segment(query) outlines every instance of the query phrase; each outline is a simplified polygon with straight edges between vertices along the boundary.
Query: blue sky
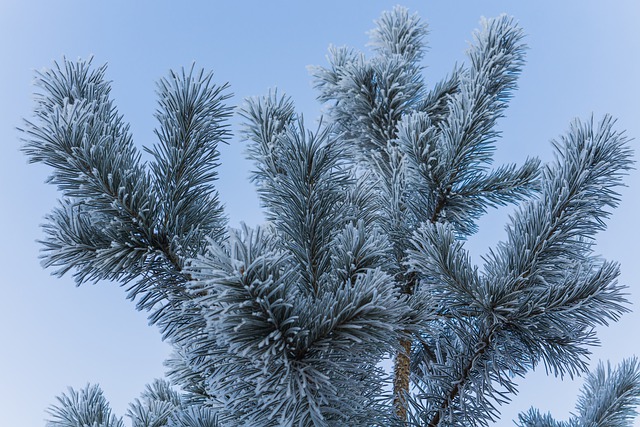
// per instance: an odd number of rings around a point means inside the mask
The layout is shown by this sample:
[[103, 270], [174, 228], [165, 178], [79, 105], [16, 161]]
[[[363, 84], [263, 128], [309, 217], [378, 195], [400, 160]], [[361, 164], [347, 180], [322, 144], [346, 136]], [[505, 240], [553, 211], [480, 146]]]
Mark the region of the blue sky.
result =
[[[101, 384], [116, 413], [122, 415], [147, 382], [163, 374], [162, 362], [169, 351], [157, 332], [124, 296], [124, 290], [109, 282], [75, 288], [71, 277], [55, 278], [39, 266], [37, 239], [42, 236], [39, 225], [58, 197], [53, 187], [44, 184], [48, 171], [40, 165], [29, 165], [18, 149], [21, 118], [31, 116], [33, 70], [50, 66], [53, 60], [94, 57], [94, 64], [107, 63], [116, 104], [129, 122], [138, 145], [154, 143], [155, 81], [172, 69], [195, 64], [214, 71], [216, 82], [230, 82], [236, 105], [248, 96], [260, 95], [275, 87], [292, 96], [309, 122], [318, 119], [320, 111], [306, 66], [324, 65], [328, 44], [365, 48], [368, 31], [382, 11], [392, 8], [397, 1], [248, 2], [88, 1], [34, 1], [0, 0], [0, 141], [0, 272], [0, 426], [44, 426], [45, 409], [68, 386], [80, 387], [89, 382]], [[427, 82], [435, 82], [463, 59], [467, 43], [481, 16], [494, 16], [504, 12], [517, 18], [528, 35], [528, 62], [511, 105], [500, 125], [502, 132], [496, 162], [520, 162], [529, 154], [551, 159], [551, 140], [566, 131], [571, 118], [610, 113], [619, 119], [619, 127], [637, 139], [640, 135], [640, 4], [635, 1], [468, 1], [408, 1], [401, 3], [420, 14], [430, 25], [429, 50], [424, 60]], [[620, 208], [612, 215], [609, 229], [600, 235], [597, 250], [606, 258], [622, 262], [622, 282], [630, 286], [629, 292], [636, 311], [600, 333], [603, 346], [594, 350], [594, 361], [600, 358], [616, 361], [640, 352], [640, 265], [637, 254], [640, 179], [635, 171], [628, 177]], [[222, 150], [219, 189], [232, 223], [258, 224], [262, 218], [254, 189], [247, 179], [251, 164], [244, 160], [242, 140], [235, 138]], [[497, 425], [510, 425], [516, 413], [534, 405], [563, 419], [573, 408], [580, 382], [561, 381], [536, 373], [521, 381], [521, 391]], [[503, 237], [508, 210], [490, 212], [481, 223], [481, 232], [467, 243], [476, 259]], [[238, 119], [232, 120], [237, 133]]]

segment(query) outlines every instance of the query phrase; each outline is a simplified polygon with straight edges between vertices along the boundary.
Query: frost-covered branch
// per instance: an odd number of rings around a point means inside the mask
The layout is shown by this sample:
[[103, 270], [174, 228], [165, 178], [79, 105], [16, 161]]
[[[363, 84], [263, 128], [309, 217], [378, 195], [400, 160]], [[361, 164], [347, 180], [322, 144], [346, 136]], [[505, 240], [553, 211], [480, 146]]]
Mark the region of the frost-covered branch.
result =
[[41, 162], [54, 168], [48, 181], [58, 186], [63, 195], [62, 204], [49, 215], [49, 224], [45, 226], [43, 264], [59, 268], [58, 275], [73, 269], [78, 284], [87, 280], [115, 280], [129, 285], [129, 297], [139, 297], [139, 308], [156, 309], [161, 304], [186, 298], [183, 285], [192, 278], [183, 271], [186, 260], [200, 251], [206, 236], [220, 239], [225, 222], [212, 184], [217, 164], [217, 144], [226, 138], [225, 119], [230, 111], [223, 106], [225, 86], [218, 87], [211, 82], [211, 76], [201, 72], [196, 80], [193, 74], [172, 75], [172, 80], [162, 80], [160, 87], [161, 109], [157, 116], [161, 120], [160, 145], [154, 149], [153, 178], [143, 166], [127, 126], [110, 99], [110, 85], [105, 79], [106, 66], [93, 69], [91, 61], [65, 62], [37, 74], [36, 84], [43, 90], [37, 97], [34, 121], [26, 121], [23, 131], [24, 150], [32, 162]]
[[623, 360], [617, 367], [613, 368], [608, 362], [606, 367], [600, 362], [595, 370], [587, 374], [576, 408], [576, 413], [567, 421], [555, 421], [550, 414], [542, 414], [536, 409], [531, 408], [527, 413], [520, 413], [518, 427], [561, 427], [594, 426], [621, 427], [630, 427], [638, 413], [636, 408], [640, 405], [640, 369], [637, 358]]
[[[451, 230], [443, 226], [424, 227], [415, 235], [409, 255], [410, 267], [421, 274], [421, 286], [426, 286], [438, 306], [446, 308], [450, 319], [442, 319], [440, 335], [436, 335], [441, 348], [458, 348], [455, 352], [448, 350], [425, 362], [421, 384], [424, 395], [435, 396], [442, 392], [447, 398], [432, 399], [416, 406], [421, 413], [430, 413], [430, 425], [436, 425], [444, 416], [451, 420], [464, 419], [466, 423], [483, 423], [483, 419], [489, 420], [497, 413], [489, 398], [498, 403], [508, 400], [507, 394], [516, 392], [511, 376], [521, 375], [542, 361], [555, 375], [575, 375], [585, 371], [588, 346], [596, 343], [592, 328], [616, 319], [627, 310], [621, 287], [615, 282], [619, 273], [616, 263], [601, 262], [591, 254], [591, 239], [604, 225], [608, 207], [615, 207], [620, 179], [630, 166], [630, 156], [624, 136], [612, 130], [612, 121], [606, 117], [599, 125], [576, 123], [563, 141], [564, 145], [557, 144], [559, 160], [544, 169], [540, 197], [527, 203], [514, 214], [511, 225], [507, 230], [509, 238], [489, 255], [483, 275], [477, 272]], [[451, 340], [449, 347], [441, 345], [444, 339]], [[439, 400], [438, 409], [429, 408]], [[453, 404], [458, 411], [449, 412]]]
[[[129, 407], [127, 415], [131, 420], [132, 427], [220, 427], [217, 414], [209, 408], [185, 404], [181, 395], [172, 389], [168, 383], [157, 379], [141, 394], [141, 398], [134, 401]], [[68, 394], [62, 394], [58, 399], [58, 405], [52, 405], [48, 411], [52, 418], [47, 423], [47, 427], [125, 427], [122, 419], [113, 415], [100, 387], [96, 385], [89, 385], [78, 391], [70, 388]]]
[[158, 85], [159, 108], [155, 115], [161, 126], [155, 131], [160, 143], [148, 150], [155, 159], [150, 165], [156, 194], [160, 195], [159, 200], [156, 237], [168, 247], [167, 252], [174, 254], [175, 262], [180, 263], [203, 252], [206, 239], [222, 240], [226, 221], [213, 183], [216, 178], [219, 159], [218, 145], [229, 137], [226, 120], [231, 114], [231, 109], [223, 103], [231, 96], [226, 92], [228, 85], [219, 86], [212, 82], [213, 75], [202, 70], [197, 73], [193, 66], [188, 73], [183, 69], [181, 73], [171, 72], [169, 78], [161, 79]]

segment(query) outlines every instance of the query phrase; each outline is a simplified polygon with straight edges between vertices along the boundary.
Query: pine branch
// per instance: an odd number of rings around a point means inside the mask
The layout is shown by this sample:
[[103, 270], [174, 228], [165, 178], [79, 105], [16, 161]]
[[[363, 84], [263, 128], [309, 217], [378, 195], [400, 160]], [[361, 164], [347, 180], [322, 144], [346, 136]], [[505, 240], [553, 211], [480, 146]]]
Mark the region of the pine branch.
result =
[[428, 26], [420, 18], [417, 13], [410, 14], [407, 8], [400, 6], [395, 6], [392, 11], [383, 12], [380, 18], [375, 21], [376, 27], [369, 32], [370, 44], [381, 57], [387, 57], [397, 55], [403, 56], [409, 63], [416, 63], [420, 61], [424, 55], [425, 45], [422, 41], [428, 33]]
[[[425, 382], [425, 394], [430, 396], [430, 402], [422, 409], [425, 425], [437, 426], [442, 419], [453, 420], [452, 416], [447, 413], [464, 414], [464, 422], [483, 424], [483, 419], [490, 419], [493, 411], [488, 398], [501, 395], [486, 380], [476, 385], [473, 378], [482, 375], [476, 373], [492, 363], [490, 354], [496, 348], [497, 327], [488, 320], [483, 305], [483, 281], [461, 242], [457, 240], [451, 226], [442, 224], [425, 224], [413, 235], [412, 248], [407, 251], [409, 270], [420, 273], [422, 291], [430, 294], [434, 304], [443, 311], [438, 316], [444, 330], [440, 333], [451, 334], [455, 341], [450, 344], [451, 348], [442, 352], [431, 352], [432, 357], [428, 365], [415, 370], [424, 376], [415, 379]], [[436, 343], [445, 338], [434, 329]], [[502, 386], [513, 387], [509, 382], [503, 382]], [[466, 395], [474, 393], [475, 397], [467, 399]], [[491, 374], [486, 376], [498, 378]], [[464, 405], [464, 410], [459, 409]]]
[[[156, 251], [165, 255], [168, 261], [175, 264], [175, 258], [154, 235], [154, 219], [156, 208], [150, 181], [140, 163], [140, 155], [135, 149], [128, 129], [109, 98], [110, 86], [104, 79], [105, 66], [91, 71], [91, 63], [82, 61], [75, 64], [65, 60], [64, 69], [56, 63], [54, 69], [38, 74], [37, 84], [46, 91], [38, 96], [35, 112], [38, 123], [27, 122], [23, 132], [25, 145], [23, 149], [32, 162], [42, 162], [54, 168], [48, 181], [58, 186], [64, 197], [73, 200], [72, 205], [87, 207], [75, 212], [91, 212], [91, 218], [81, 219], [67, 209], [55, 211], [53, 218], [59, 223], [66, 223], [71, 227], [70, 220], [98, 223], [105, 230], [98, 235], [113, 237], [115, 246], [107, 248], [102, 244], [95, 247], [84, 246], [88, 253], [84, 259], [89, 259], [101, 250], [108, 250], [124, 259], [132, 255], [142, 262]], [[92, 274], [97, 278], [139, 275], [143, 270], [138, 268], [134, 274], [122, 268], [123, 263], [105, 258], [96, 260]], [[50, 233], [50, 244], [63, 249], [68, 241], [58, 239]], [[49, 264], [59, 264], [61, 259], [54, 252]], [[72, 226], [79, 230], [86, 226], [79, 223]], [[78, 279], [89, 277], [86, 273], [79, 273]], [[125, 266], [134, 266], [134, 261]]]
[[[467, 183], [474, 183], [487, 165], [491, 162], [494, 149], [494, 141], [499, 134], [494, 128], [497, 121], [502, 115], [513, 90], [516, 86], [516, 80], [523, 66], [525, 46], [522, 42], [523, 32], [509, 17], [503, 16], [495, 19], [483, 21], [483, 29], [475, 34], [475, 43], [468, 53], [471, 64], [460, 76], [459, 90], [448, 97], [447, 115], [438, 125], [438, 139], [432, 142], [431, 152], [437, 159], [442, 175], [433, 175], [435, 187], [430, 190], [435, 192], [436, 208], [432, 212], [431, 220], [451, 222], [459, 226], [461, 234], [466, 235], [474, 230], [473, 224], [474, 216], [461, 221], [457, 217], [454, 203], [450, 203], [449, 199], [463, 189]], [[439, 218], [445, 211], [448, 215], [450, 211], [443, 206], [451, 204], [451, 218], [446, 216]], [[529, 173], [528, 183], [535, 180], [535, 174]]]
[[178, 264], [203, 252], [205, 238], [222, 239], [226, 223], [213, 182], [216, 178], [219, 155], [217, 146], [229, 137], [226, 120], [231, 114], [231, 109], [223, 104], [232, 95], [224, 93], [229, 85], [216, 86], [212, 81], [213, 75], [202, 70], [196, 73], [193, 66], [187, 74], [183, 68], [181, 75], [171, 71], [170, 77], [160, 80], [158, 87], [160, 106], [156, 114], [161, 127], [155, 131], [160, 143], [148, 151], [155, 157], [151, 164], [156, 194], [161, 195], [159, 206], [157, 238], [163, 241], [172, 255], [172, 262]]
[[228, 97], [222, 94], [227, 86], [217, 87], [211, 83], [211, 76], [201, 72], [196, 82], [192, 73], [161, 82], [161, 130], [157, 132], [162, 142], [153, 152], [157, 160], [153, 167], [155, 181], [150, 178], [133, 143], [129, 130], [110, 99], [110, 85], [104, 78], [106, 66], [92, 70], [91, 61], [72, 62], [65, 60], [64, 64], [38, 74], [37, 83], [44, 93], [37, 95], [36, 122], [25, 122], [23, 149], [32, 162], [42, 162], [54, 168], [48, 181], [58, 186], [63, 196], [63, 206], [48, 217], [52, 225], [46, 225], [44, 265], [60, 267], [58, 275], [74, 268], [76, 281], [111, 279], [126, 283], [137, 281], [128, 288], [130, 298], [140, 297], [138, 309], [158, 309], [151, 317], [157, 323], [165, 311], [160, 305], [171, 306], [188, 297], [183, 286], [192, 278], [183, 271], [186, 259], [199, 251], [205, 236], [221, 236], [224, 220], [212, 183], [217, 165], [217, 143], [225, 140], [227, 133], [223, 121], [230, 113], [221, 103]]
[[623, 360], [615, 369], [608, 362], [606, 367], [600, 362], [593, 372], [588, 373], [576, 406], [577, 412], [567, 422], [554, 420], [550, 414], [542, 414], [536, 409], [532, 408], [526, 413], [519, 414], [519, 421], [517, 425], [521, 427], [572, 427], [582, 426], [631, 427], [634, 419], [637, 415], [637, 407], [640, 403], [640, 371], [637, 358]]
[[[280, 425], [292, 422], [317, 422], [366, 420], [383, 408], [373, 399], [381, 389], [382, 374], [376, 365], [397, 341], [396, 324], [403, 325], [406, 302], [398, 299], [392, 284], [383, 272], [366, 267], [379, 250], [373, 241], [357, 244], [361, 271], [355, 274], [355, 280], [328, 279], [316, 294], [298, 286], [297, 277], [291, 268], [294, 257], [280, 253], [258, 233], [247, 231], [246, 236], [232, 234], [225, 247], [210, 246], [212, 253], [193, 265], [194, 273], [207, 288], [206, 296], [199, 297], [199, 305], [207, 307], [205, 316], [209, 326], [209, 344], [198, 337], [198, 345], [207, 350], [208, 389], [223, 401], [227, 411], [232, 411], [245, 422], [258, 422], [263, 425]], [[252, 407], [247, 407], [245, 401], [256, 395], [260, 397]]]
[[[297, 269], [302, 278], [300, 285], [308, 288], [317, 295], [323, 278], [330, 270], [330, 256], [333, 238], [349, 219], [343, 192], [352, 186], [352, 178], [344, 168], [346, 163], [344, 146], [340, 141], [333, 139], [330, 127], [321, 129], [314, 133], [306, 131], [301, 119], [284, 127], [277, 133], [279, 119], [274, 119], [283, 110], [276, 106], [285, 103], [268, 98], [260, 101], [250, 101], [245, 113], [251, 120], [247, 133], [255, 138], [256, 145], [250, 151], [252, 157], [262, 165], [254, 174], [254, 179], [260, 183], [259, 193], [263, 204], [267, 209], [267, 217], [273, 224], [286, 247], [297, 261]], [[267, 134], [260, 129], [274, 129], [273, 134]]]
[[519, 414], [519, 426], [522, 427], [577, 427], [568, 422], [561, 421], [557, 421], [549, 414], [541, 414], [537, 409], [531, 408], [527, 413], [523, 413]]
[[[586, 346], [594, 344], [593, 327], [616, 319], [627, 310], [621, 287], [615, 283], [619, 272], [616, 264], [599, 262], [590, 254], [591, 248], [588, 239], [604, 226], [603, 218], [609, 215], [605, 208], [617, 205], [616, 186], [620, 185], [620, 178], [630, 166], [630, 156], [624, 136], [613, 131], [611, 121], [606, 118], [599, 126], [576, 124], [564, 140], [566, 145], [557, 147], [563, 160], [549, 166], [544, 171], [540, 198], [533, 200], [516, 212], [508, 229], [509, 240], [498, 245], [498, 251], [489, 255], [483, 276], [479, 276], [450, 228], [442, 226], [424, 227], [414, 235], [413, 248], [409, 252], [410, 267], [421, 274], [423, 284], [428, 286], [438, 305], [445, 308], [454, 316], [445, 322], [458, 340], [465, 342], [457, 347], [476, 349], [469, 353], [452, 353], [438, 360], [425, 370], [431, 391], [438, 383], [447, 396], [434, 410], [430, 405], [422, 410], [436, 414], [430, 419], [439, 422], [454, 401], [463, 416], [482, 424], [484, 418], [491, 419], [493, 410], [487, 399], [492, 396], [499, 402], [507, 395], [492, 389], [491, 380], [513, 394], [516, 388], [508, 376], [522, 374], [542, 360], [556, 375], [576, 375], [585, 369]], [[443, 382], [439, 381], [450, 369], [461, 374]], [[470, 405], [470, 399], [488, 403]]]
[[[442, 418], [443, 418], [449, 409], [464, 391], [465, 386], [471, 373], [475, 366], [477, 360], [483, 357], [492, 344], [491, 338], [493, 334], [490, 331], [484, 338], [480, 340], [476, 350], [468, 359], [466, 363], [461, 370], [458, 378], [453, 382], [448, 394], [434, 413], [433, 417], [428, 421], [427, 427], [438, 427]], [[470, 417], [474, 422], [481, 423], [483, 419], [474, 413], [475, 417]]]
[[562, 138], [563, 145], [556, 144], [558, 160], [544, 170], [542, 191], [539, 200], [527, 204], [516, 212], [512, 219], [512, 223], [507, 229], [508, 241], [498, 245], [497, 251], [490, 254], [487, 265], [487, 274], [493, 277], [503, 277], [506, 285], [499, 293], [512, 292], [542, 276], [548, 284], [564, 277], [564, 272], [573, 270], [576, 261], [582, 261], [590, 256], [592, 242], [596, 233], [606, 227], [604, 220], [610, 215], [608, 208], [614, 208], [618, 203], [617, 187], [622, 185], [621, 178], [631, 167], [631, 154], [624, 135], [614, 131], [612, 119], [607, 116], [596, 126], [592, 121], [585, 124], [576, 121], [567, 136]]
[[580, 397], [577, 404], [579, 424], [616, 427], [624, 427], [631, 426], [638, 413], [636, 408], [640, 405], [640, 368], [637, 358], [623, 360], [614, 370], [608, 362], [606, 367], [600, 362], [595, 371], [588, 374]]
[[78, 392], [71, 388], [69, 388], [68, 394], [63, 394], [57, 398], [59, 404], [51, 406], [48, 410], [49, 415], [53, 418], [47, 422], [47, 427], [81, 427], [98, 425], [104, 427], [124, 427], [123, 421], [111, 413], [111, 409], [104, 396], [102, 391], [98, 385], [88, 385]]
[[342, 137], [359, 145], [360, 149], [354, 153], [366, 160], [372, 152], [385, 157], [388, 142], [395, 138], [396, 126], [404, 114], [413, 110], [423, 95], [423, 83], [420, 73], [421, 67], [418, 63], [423, 54], [424, 46], [422, 40], [427, 33], [427, 28], [414, 13], [410, 16], [406, 8], [397, 7], [391, 12], [385, 13], [377, 22], [377, 26], [370, 34], [371, 42], [379, 55], [369, 60], [347, 48], [330, 48], [330, 69], [319, 67], [311, 68], [315, 87], [320, 90], [319, 100], [326, 102], [333, 101], [330, 111], [332, 121], [341, 133]]
[[278, 96], [277, 91], [265, 97], [248, 99], [239, 113], [247, 121], [243, 134], [246, 139], [255, 142], [248, 146], [248, 156], [256, 162], [258, 170], [253, 173], [252, 180], [259, 184], [271, 176], [276, 176], [285, 172], [277, 164], [281, 155], [277, 146], [277, 139], [296, 119], [294, 106], [292, 100], [285, 96]]

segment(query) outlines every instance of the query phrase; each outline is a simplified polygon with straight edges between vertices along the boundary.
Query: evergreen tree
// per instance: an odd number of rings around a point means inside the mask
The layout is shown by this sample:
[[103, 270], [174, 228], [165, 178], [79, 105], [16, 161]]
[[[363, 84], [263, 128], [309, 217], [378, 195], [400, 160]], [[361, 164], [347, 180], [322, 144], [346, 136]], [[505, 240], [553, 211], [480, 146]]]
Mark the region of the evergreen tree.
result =
[[[241, 109], [256, 185], [268, 219], [264, 227], [229, 229], [214, 184], [219, 157], [218, 145], [230, 139], [227, 85], [216, 85], [211, 74], [194, 69], [173, 72], [158, 84], [158, 144], [148, 149], [151, 161], [143, 163], [126, 124], [112, 102], [104, 67], [93, 68], [91, 61], [67, 61], [37, 75], [39, 89], [33, 120], [24, 122], [24, 150], [30, 160], [52, 166], [50, 180], [63, 195], [45, 224], [43, 263], [60, 275], [72, 270], [78, 283], [110, 279], [121, 283], [176, 350], [167, 364], [169, 381], [155, 381], [128, 409], [133, 426], [254, 426], [489, 425], [517, 389], [514, 379], [541, 364], [556, 377], [586, 373], [589, 347], [597, 342], [593, 327], [617, 320], [627, 309], [617, 263], [602, 260], [592, 252], [593, 240], [618, 202], [617, 188], [632, 165], [627, 137], [614, 129], [614, 119], [576, 121], [555, 144], [556, 160], [544, 166], [534, 157], [521, 164], [490, 167], [499, 133], [495, 123], [502, 117], [524, 63], [523, 32], [513, 20], [505, 16], [483, 21], [468, 54], [468, 62], [430, 88], [423, 82], [422, 63], [427, 26], [402, 7], [383, 14], [371, 35], [375, 56], [370, 58], [350, 48], [331, 48], [329, 66], [312, 68], [313, 79], [329, 115], [315, 130], [308, 130], [290, 99], [275, 93], [248, 100]], [[640, 370], [634, 358], [615, 368], [601, 366], [589, 374], [574, 417], [565, 424], [533, 409], [519, 417], [520, 426], [630, 426], [640, 394]], [[122, 426], [96, 385], [64, 394], [50, 410], [49, 426]], [[463, 241], [477, 230], [476, 220], [490, 208], [513, 203], [518, 205], [507, 226], [507, 238], [488, 253], [482, 266], [473, 265]], [[391, 356], [396, 368], [389, 374], [380, 364]]]

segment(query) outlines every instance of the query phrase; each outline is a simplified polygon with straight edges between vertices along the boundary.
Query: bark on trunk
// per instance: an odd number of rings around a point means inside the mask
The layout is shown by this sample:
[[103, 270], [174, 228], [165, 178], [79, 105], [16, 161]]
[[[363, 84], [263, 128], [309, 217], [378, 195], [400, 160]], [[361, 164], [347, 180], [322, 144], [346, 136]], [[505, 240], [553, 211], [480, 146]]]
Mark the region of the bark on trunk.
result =
[[409, 391], [410, 363], [411, 346], [412, 344], [411, 340], [401, 340], [400, 343], [402, 350], [397, 353], [394, 370], [394, 404], [396, 416], [402, 421], [406, 421], [407, 417], [407, 404], [406, 399], [408, 395]]

